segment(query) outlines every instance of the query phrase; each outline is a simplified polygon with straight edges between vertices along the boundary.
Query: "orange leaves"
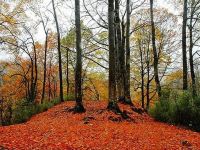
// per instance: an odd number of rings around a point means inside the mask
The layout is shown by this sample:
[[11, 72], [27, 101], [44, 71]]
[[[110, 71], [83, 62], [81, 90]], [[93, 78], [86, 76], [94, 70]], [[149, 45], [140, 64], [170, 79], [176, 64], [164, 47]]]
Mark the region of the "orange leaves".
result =
[[56, 40], [56, 36], [57, 36], [54, 32], [50, 32], [48, 38], [48, 49], [54, 49], [56, 46], [57, 41]]
[[[191, 131], [179, 128], [175, 126], [171, 126], [167, 124], [156, 122], [146, 114], [141, 115], [134, 112], [127, 106], [120, 105], [121, 110], [127, 110], [135, 121], [136, 122], [130, 122], [124, 121], [116, 123], [108, 120], [108, 116], [116, 116], [111, 112], [105, 110], [107, 102], [98, 102], [86, 101], [85, 104], [87, 112], [83, 114], [73, 114], [66, 111], [66, 108], [73, 107], [75, 102], [67, 102], [54, 107], [46, 112], [34, 116], [31, 120], [24, 124], [5, 127], [0, 127], [0, 145], [10, 149], [64, 149], [71, 150], [77, 149], [81, 150], [92, 149], [108, 149], [117, 150], [121, 149], [126, 150], [134, 150], [143, 149], [147, 150], [170, 149], [194, 149], [198, 150], [200, 146], [200, 134]], [[89, 120], [87, 124], [84, 124], [84, 118], [93, 118]]]

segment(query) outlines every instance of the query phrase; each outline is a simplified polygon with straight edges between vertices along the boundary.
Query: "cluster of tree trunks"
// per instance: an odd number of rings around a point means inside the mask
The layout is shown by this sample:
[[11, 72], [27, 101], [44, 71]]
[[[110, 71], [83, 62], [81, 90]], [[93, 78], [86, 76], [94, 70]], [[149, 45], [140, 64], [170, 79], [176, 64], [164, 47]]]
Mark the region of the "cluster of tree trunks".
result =
[[[127, 0], [126, 15], [127, 13], [126, 22], [126, 26], [123, 19], [121, 22], [119, 13], [120, 11], [120, 1], [118, 0], [109, 0], [108, 3], [108, 25], [109, 53], [109, 100], [108, 109], [114, 110], [117, 111], [119, 110], [117, 103], [119, 99], [119, 101], [123, 103], [133, 105], [131, 100], [130, 91], [130, 38], [129, 40], [130, 34], [130, 0]], [[126, 28], [126, 33], [125, 31]], [[117, 99], [118, 96], [118, 100]]]
[[114, 21], [114, 0], [109, 0], [108, 3], [108, 29], [109, 35], [108, 33], [109, 45], [109, 100], [108, 109], [113, 110], [117, 110], [118, 108], [116, 96], [116, 74], [115, 76], [116, 68], [116, 60], [115, 43], [115, 38]]
[[[36, 98], [37, 94], [37, 88], [38, 74], [37, 57], [37, 53], [35, 41], [32, 34], [29, 30], [30, 29], [25, 28], [26, 31], [29, 35], [31, 40], [31, 44], [33, 48], [33, 56], [29, 53], [27, 53], [30, 59], [31, 64], [28, 69], [27, 73], [21, 74], [15, 74], [11, 76], [13, 76], [18, 75], [23, 76], [24, 80], [24, 82], [26, 89], [26, 99], [30, 102], [34, 102]], [[30, 68], [31, 72], [31, 76], [29, 81], [27, 78], [27, 75], [29, 71]], [[24, 67], [21, 64], [17, 63], [17, 65], [18, 65], [22, 68]], [[23, 50], [26, 52], [28, 52], [25, 49]]]
[[[194, 97], [197, 95], [196, 82], [195, 72], [194, 67], [194, 57], [193, 51], [194, 45], [198, 42], [199, 38], [198, 36], [196, 40], [193, 39], [193, 33], [197, 24], [198, 18], [199, 13], [198, 10], [200, 3], [199, 1], [192, 1], [184, 0], [183, 7], [183, 13], [182, 32], [182, 52], [183, 70], [183, 90], [188, 90], [188, 71], [187, 52], [187, 27], [188, 25], [189, 33], [189, 60], [190, 72], [192, 84], [191, 89], [192, 87], [192, 93]], [[190, 5], [187, 4], [189, 3]]]
[[[125, 26], [124, 22], [121, 22], [119, 14], [119, 0], [108, 0], [108, 17], [109, 49], [109, 98], [108, 109], [114, 110], [116, 111], [120, 111], [117, 102], [117, 96], [121, 102], [125, 103], [132, 104], [130, 96], [130, 44], [129, 40], [130, 20], [130, 2], [131, 1], [127, 0], [127, 15], [126, 36], [125, 33]], [[84, 112], [85, 110], [82, 103], [82, 57], [81, 40], [81, 36], [80, 13], [80, 0], [75, 0], [75, 14], [76, 36], [76, 58], [75, 81], [75, 93], [76, 105], [74, 108], [74, 112]]]
[[[120, 19], [120, 0], [108, 0], [108, 24], [109, 58], [109, 98], [108, 109], [115, 110], [119, 110], [118, 101], [126, 104], [133, 105], [131, 100], [130, 87], [130, 27], [131, 7], [130, 0], [126, 0], [126, 21], [124, 21], [124, 16]], [[188, 25], [189, 33], [189, 52], [191, 76], [193, 95], [196, 96], [196, 84], [194, 66], [193, 49], [196, 41], [194, 41], [193, 36], [194, 29], [195, 25], [195, 19], [196, 9], [199, 5], [199, 2], [192, 1], [188, 8], [188, 1], [184, 0], [183, 11], [182, 38], [183, 82], [183, 91], [188, 89], [187, 47], [187, 34], [186, 30]], [[75, 0], [75, 18], [76, 40], [76, 56], [75, 79], [75, 94], [76, 104], [73, 111], [80, 112], [84, 112], [85, 108], [83, 106], [82, 97], [83, 93], [82, 92], [82, 58], [81, 35], [80, 6], [80, 0]], [[28, 52], [31, 62], [30, 71], [31, 69], [31, 78], [29, 82], [27, 79], [25, 74], [24, 76], [24, 80], [26, 88], [26, 96], [29, 101], [33, 103], [36, 98], [37, 94], [38, 70], [37, 61], [38, 61], [34, 38], [28, 29], [25, 29], [30, 36], [33, 48], [33, 56]], [[162, 94], [159, 73], [159, 53], [156, 46], [156, 35], [154, 19], [153, 0], [150, 0], [151, 38], [152, 45], [153, 51], [153, 59], [154, 77], [156, 85], [156, 90], [159, 98]], [[55, 21], [57, 32], [57, 46], [58, 54], [60, 90], [60, 101], [63, 102], [63, 87], [61, 45], [61, 41], [60, 34], [59, 25], [56, 12], [56, 8], [54, 0], [52, 0], [53, 13]], [[48, 39], [49, 34], [43, 19], [41, 18], [42, 23], [45, 35], [44, 62], [44, 68], [41, 103], [45, 98], [45, 90], [47, 79], [47, 74], [49, 75], [48, 79], [49, 89], [49, 94], [48, 92], [49, 99], [52, 97], [50, 73], [47, 73], [47, 61]], [[139, 47], [140, 54], [141, 60], [141, 64], [142, 102], [142, 107], [145, 108], [144, 97], [144, 67], [142, 47]], [[149, 109], [150, 97], [149, 92], [151, 79], [150, 78], [150, 62], [149, 57], [146, 62], [147, 68], [147, 79], [148, 81], [146, 86], [147, 107]], [[69, 92], [69, 49], [66, 50], [67, 56], [67, 69], [66, 73], [67, 89], [67, 95]], [[54, 93], [54, 97], [55, 95], [57, 86], [55, 84]], [[148, 47], [147, 55], [149, 56], [150, 50]], [[188, 10], [190, 7], [190, 15], [188, 15]], [[51, 69], [51, 62], [50, 64], [50, 71]]]
[[[191, 1], [189, 6], [190, 8], [190, 12], [189, 16], [187, 15], [182, 18], [186, 19], [184, 18], [189, 18], [188, 29], [189, 27], [189, 57], [190, 69], [192, 84], [192, 92], [194, 97], [197, 96], [196, 78], [195, 74], [194, 63], [194, 56], [193, 51], [194, 45], [198, 42], [199, 38], [198, 36], [197, 39], [194, 40], [193, 35], [194, 35], [193, 33], [195, 29], [198, 19], [196, 16], [198, 16], [199, 13], [198, 10], [200, 3], [200, 1]], [[184, 9], [184, 13], [187, 14], [187, 9], [186, 11], [187, 5], [187, 1], [185, 1]], [[184, 69], [184, 75], [186, 70], [187, 69]], [[184, 29], [185, 31], [185, 27], [184, 25]], [[185, 20], [186, 22], [188, 21], [186, 20]], [[185, 84], [184, 87], [185, 89]], [[185, 78], [184, 80], [186, 80]]]

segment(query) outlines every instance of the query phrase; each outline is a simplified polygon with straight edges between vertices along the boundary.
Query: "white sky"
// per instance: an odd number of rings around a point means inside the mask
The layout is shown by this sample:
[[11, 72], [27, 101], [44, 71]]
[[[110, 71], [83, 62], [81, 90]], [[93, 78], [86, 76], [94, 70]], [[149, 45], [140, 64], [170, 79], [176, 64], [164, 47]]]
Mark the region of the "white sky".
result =
[[[56, 3], [56, 0], [55, 1], [56, 5], [58, 6], [56, 11], [58, 16], [59, 24], [61, 30], [61, 34], [67, 32], [68, 29], [69, 31], [70, 26], [72, 26], [74, 18], [74, 9], [73, 11], [74, 3], [73, 5], [74, 1], [72, 0], [64, 1], [65, 5]], [[178, 11], [176, 11], [172, 4], [170, 4], [164, 0], [157, 0], [157, 5], [162, 8], [166, 8], [172, 13], [178, 14]], [[42, 26], [41, 25], [37, 27], [37, 32], [35, 35], [35, 39], [38, 41], [44, 41], [45, 34], [44, 34]], [[47, 15], [52, 19], [53, 19], [52, 14], [49, 12], [52, 11], [52, 6], [50, 3], [51, 0], [44, 0], [43, 3], [46, 9], [47, 7], [48, 9], [48, 10], [46, 14]], [[32, 27], [32, 23], [33, 25], [35, 21], [36, 20], [35, 17], [36, 18], [30, 11], [27, 11], [27, 15], [29, 16], [29, 23]], [[0, 60], [7, 60], [11, 58], [11, 56], [5, 52], [0, 51]], [[52, 25], [49, 25], [54, 32], [55, 30], [55, 24], [50, 24]], [[83, 8], [80, 9], [83, 10]]]

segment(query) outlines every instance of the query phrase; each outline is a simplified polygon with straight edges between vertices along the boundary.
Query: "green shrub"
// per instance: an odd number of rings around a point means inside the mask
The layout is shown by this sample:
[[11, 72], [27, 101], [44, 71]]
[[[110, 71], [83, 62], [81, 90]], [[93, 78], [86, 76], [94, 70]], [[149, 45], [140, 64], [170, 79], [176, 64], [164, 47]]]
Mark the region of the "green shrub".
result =
[[64, 96], [64, 101], [74, 101], [75, 99], [75, 97], [73, 93], [71, 93], [69, 94]]
[[171, 121], [170, 115], [172, 111], [170, 108], [172, 107], [171, 105], [171, 101], [169, 101], [171, 95], [171, 91], [167, 89], [168, 90], [163, 90], [162, 93], [162, 98], [161, 96], [160, 101], [157, 101], [154, 106], [154, 107], [150, 109], [149, 113], [157, 120], [165, 122], [171, 122], [170, 119]]
[[155, 103], [154, 107], [150, 109], [150, 114], [157, 120], [170, 123], [176, 124], [180, 124], [191, 127], [192, 128], [196, 130], [200, 130], [200, 99], [199, 97], [193, 98], [191, 92], [172, 91], [168, 92], [165, 91], [166, 95], [163, 94], [165, 93], [162, 93], [163, 95], [158, 102]]
[[150, 109], [150, 114], [157, 120], [164, 121], [162, 122], [167, 122], [169, 117], [168, 115], [169, 103], [166, 101], [162, 101], [160, 102], [156, 102], [154, 108]]
[[26, 121], [34, 114], [38, 111], [36, 109], [34, 105], [35, 104], [29, 103], [25, 100], [21, 100], [23, 101], [18, 101], [13, 107], [13, 113], [12, 120], [12, 124], [25, 122]]
[[1, 112], [0, 116], [1, 114], [0, 121], [0, 125], [9, 125], [11, 123], [12, 113], [12, 101], [8, 99], [4, 99], [6, 100], [2, 100], [0, 103], [0, 114]]
[[191, 123], [193, 128], [197, 130], [198, 131], [200, 131], [200, 95], [198, 98], [197, 96], [194, 100], [194, 103], [192, 111], [193, 113], [191, 117], [192, 117], [192, 123]]
[[193, 99], [191, 94], [187, 92], [185, 92], [178, 96], [177, 101], [177, 107], [176, 105], [177, 109], [176, 112], [178, 113], [174, 114], [178, 116], [177, 119], [176, 121], [175, 119], [176, 122], [184, 125], [189, 125], [191, 123], [192, 109], [192, 105], [191, 105], [193, 100], [191, 99]]
[[18, 101], [13, 107], [13, 112], [12, 119], [11, 123], [14, 124], [18, 123], [22, 123], [26, 121], [34, 115], [48, 110], [50, 108], [60, 103], [59, 99], [55, 99], [51, 101], [45, 101], [41, 104], [38, 104], [30, 103], [25, 100]]

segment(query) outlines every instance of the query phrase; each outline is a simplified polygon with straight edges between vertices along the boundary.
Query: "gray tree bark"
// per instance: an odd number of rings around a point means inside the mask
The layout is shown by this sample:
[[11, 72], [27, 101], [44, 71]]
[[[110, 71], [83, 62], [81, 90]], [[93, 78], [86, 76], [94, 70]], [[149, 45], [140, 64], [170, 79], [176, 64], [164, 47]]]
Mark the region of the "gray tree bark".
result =
[[117, 104], [116, 91], [116, 78], [115, 73], [116, 69], [115, 62], [116, 64], [115, 51], [115, 39], [114, 22], [114, 0], [108, 0], [108, 28], [109, 36], [108, 34], [109, 42], [109, 98], [108, 109], [114, 111], [119, 111], [119, 108]]
[[161, 97], [161, 87], [159, 78], [158, 67], [158, 60], [159, 60], [157, 51], [156, 46], [156, 41], [155, 26], [154, 22], [153, 7], [153, 0], [150, 0], [150, 10], [151, 20], [152, 36], [152, 44], [153, 48], [154, 62], [154, 72], [156, 87], [157, 92], [159, 97]]
[[53, 9], [55, 22], [56, 23], [57, 35], [57, 42], [58, 46], [57, 44], [58, 54], [59, 68], [59, 72], [60, 86], [60, 101], [63, 102], [64, 102], [63, 95], [63, 88], [62, 73], [62, 65], [61, 50], [60, 35], [59, 25], [58, 23], [57, 16], [55, 8], [54, 0], [52, 0]]
[[46, 63], [47, 59], [47, 54], [48, 40], [48, 30], [45, 29], [44, 21], [42, 20], [43, 27], [45, 34], [45, 46], [44, 53], [45, 51], [44, 56], [44, 68], [43, 72], [44, 70], [43, 77], [43, 82], [42, 95], [41, 102], [42, 104], [45, 96], [45, 92], [46, 80], [46, 74], [47, 70], [46, 72], [47, 68], [46, 70], [47, 66], [46, 64], [48, 63]]
[[194, 98], [197, 94], [196, 87], [196, 80], [194, 68], [194, 64], [193, 53], [193, 49], [194, 45], [193, 40], [193, 23], [194, 15], [196, 7], [195, 6], [194, 1], [191, 2], [191, 8], [190, 6], [191, 10], [189, 27], [189, 37], [190, 41], [189, 52], [190, 64], [190, 68], [192, 83], [192, 90], [193, 96]]
[[130, 12], [131, 14], [130, 9], [130, 0], [127, 0], [126, 8], [127, 14], [126, 29], [126, 69], [125, 84], [125, 102], [128, 104], [132, 105], [131, 97], [130, 92]]
[[76, 57], [76, 62], [75, 79], [75, 92], [76, 106], [74, 108], [74, 112], [80, 113], [85, 112], [85, 110], [82, 103], [82, 56], [81, 39], [81, 31], [80, 14], [80, 0], [75, 0], [75, 18], [76, 34], [76, 52], [77, 50]]
[[116, 36], [116, 44], [117, 42], [116, 47], [117, 55], [116, 60], [117, 58], [117, 63], [118, 67], [117, 65], [118, 70], [117, 74], [118, 74], [117, 78], [119, 79], [117, 79], [118, 83], [117, 81], [118, 95], [119, 101], [122, 100], [122, 102], [125, 98], [125, 94], [124, 90], [125, 82], [124, 84], [125, 80], [125, 50], [122, 43], [123, 42], [122, 37], [122, 31], [120, 18], [119, 13], [120, 9], [119, 4], [120, 1], [119, 0], [115, 0], [115, 20]]

